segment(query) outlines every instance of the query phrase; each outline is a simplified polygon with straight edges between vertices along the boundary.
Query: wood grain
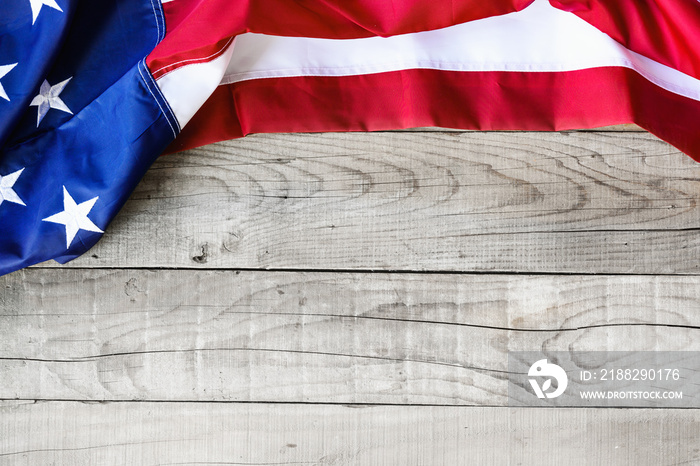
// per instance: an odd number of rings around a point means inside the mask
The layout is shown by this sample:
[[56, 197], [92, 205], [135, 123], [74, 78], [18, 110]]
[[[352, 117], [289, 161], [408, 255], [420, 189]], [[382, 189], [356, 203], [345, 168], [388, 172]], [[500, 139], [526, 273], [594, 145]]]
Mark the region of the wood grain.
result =
[[621, 124], [619, 125], [614, 125], [595, 128], [580, 129], [576, 131], [596, 132], [607, 131], [613, 132], [617, 131], [622, 132], [645, 132], [647, 131], [635, 124]]
[[424, 129], [370, 134], [260, 135], [159, 159], [95, 250], [67, 266], [45, 264], [0, 278], [0, 464], [141, 465], [192, 464], [612, 464], [675, 465], [700, 463], [700, 419], [693, 409], [507, 409], [508, 354], [513, 351], [650, 350], [700, 351], [700, 165], [634, 126], [586, 132], [544, 133], [473, 133]]
[[585, 465], [597, 464], [674, 465], [697, 464], [700, 460], [700, 419], [692, 410], [633, 410], [467, 408], [312, 405], [210, 403], [149, 403], [1, 402], [0, 410], [0, 464], [25, 465], [52, 464], [89, 465], [139, 465], [143, 466], [197, 464], [235, 465], [427, 465], [490, 464]]
[[485, 271], [565, 273], [698, 273], [700, 269], [700, 164], [645, 133], [578, 133], [415, 133], [266, 135], [213, 145], [184, 154], [163, 157], [155, 164], [98, 246], [71, 267], [267, 268], [288, 269]]
[[699, 351], [700, 343], [700, 277], [666, 276], [565, 276], [305, 273], [277, 272], [90, 270], [30, 270], [3, 277], [0, 323], [0, 399], [131, 400], [213, 400], [506, 406], [509, 351]]

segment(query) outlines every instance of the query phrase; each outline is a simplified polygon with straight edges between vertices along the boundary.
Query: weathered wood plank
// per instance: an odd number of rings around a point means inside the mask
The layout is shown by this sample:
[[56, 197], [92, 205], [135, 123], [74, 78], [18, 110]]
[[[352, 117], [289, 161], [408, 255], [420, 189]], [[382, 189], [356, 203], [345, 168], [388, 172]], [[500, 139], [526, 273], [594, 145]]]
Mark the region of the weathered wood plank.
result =
[[0, 301], [0, 399], [153, 400], [214, 400], [462, 405], [506, 405], [508, 351], [567, 351], [700, 350], [700, 276], [567, 276], [301, 273], [281, 272], [89, 270], [27, 270], [1, 278]]
[[156, 163], [98, 247], [71, 265], [79, 267], [162, 267], [504, 271], [587, 273], [698, 273], [700, 269], [700, 165], [645, 133], [385, 133], [375, 134], [262, 135], [210, 146], [180, 155], [166, 156]]
[[614, 125], [595, 128], [587, 129], [580, 129], [576, 131], [591, 131], [595, 132], [604, 131], [609, 131], [632, 132], [643, 132], [647, 131], [635, 124], [622, 124], [618, 125]]
[[446, 465], [468, 464], [489, 465], [520, 464], [554, 465], [629, 464], [644, 466], [696, 464], [700, 461], [700, 419], [694, 410], [646, 410], [536, 409], [361, 406], [210, 403], [149, 403], [1, 402], [0, 410], [0, 464], [143, 465], [217, 464], [238, 465], [299, 464]]

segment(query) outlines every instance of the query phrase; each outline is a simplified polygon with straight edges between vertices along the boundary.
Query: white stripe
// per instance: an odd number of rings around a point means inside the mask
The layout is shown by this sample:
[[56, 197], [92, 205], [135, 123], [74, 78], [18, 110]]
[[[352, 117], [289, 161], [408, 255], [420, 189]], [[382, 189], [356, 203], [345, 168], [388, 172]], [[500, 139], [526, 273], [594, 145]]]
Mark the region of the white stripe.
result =
[[248, 33], [237, 37], [233, 55], [221, 84], [261, 78], [302, 76], [346, 76], [412, 69], [430, 69], [460, 71], [493, 71], [558, 72], [612, 66], [632, 69], [659, 87], [694, 100], [700, 100], [700, 81], [694, 78], [627, 49], [602, 32], [573, 14], [552, 7], [547, 0], [536, 0], [532, 5], [519, 12], [470, 22], [438, 30], [382, 38], [378, 37], [347, 40], [339, 40], [283, 37]]
[[210, 96], [219, 84], [229, 63], [233, 49], [234, 39], [225, 49], [218, 58], [208, 62], [186, 65], [166, 74], [157, 80], [157, 84], [176, 117], [181, 128], [185, 126], [196, 112]]

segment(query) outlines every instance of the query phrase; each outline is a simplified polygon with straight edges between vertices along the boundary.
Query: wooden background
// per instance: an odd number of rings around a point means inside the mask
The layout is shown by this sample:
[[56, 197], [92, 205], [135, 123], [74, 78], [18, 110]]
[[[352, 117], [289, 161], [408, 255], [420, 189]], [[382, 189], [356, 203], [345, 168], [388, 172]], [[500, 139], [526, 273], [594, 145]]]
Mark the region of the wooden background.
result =
[[700, 164], [636, 128], [611, 128], [597, 131], [553, 133], [463, 132], [432, 129], [362, 134], [256, 135], [159, 159], [95, 249], [67, 266], [47, 263], [0, 278], [0, 464], [42, 465], [307, 464], [590, 464], [683, 465], [700, 463], [700, 413], [695, 409], [511, 408], [507, 407], [507, 357], [509, 351], [700, 350]]

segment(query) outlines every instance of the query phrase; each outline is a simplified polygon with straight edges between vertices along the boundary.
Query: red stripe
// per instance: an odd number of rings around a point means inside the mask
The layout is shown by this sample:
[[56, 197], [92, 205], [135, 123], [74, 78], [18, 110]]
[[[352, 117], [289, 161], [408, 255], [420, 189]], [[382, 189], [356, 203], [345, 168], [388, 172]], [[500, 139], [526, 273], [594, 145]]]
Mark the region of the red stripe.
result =
[[552, 5], [563, 10], [572, 12], [602, 31], [606, 33], [629, 49], [700, 79], [700, 9], [700, 3], [696, 0], [549, 0]]
[[176, 0], [164, 4], [167, 32], [165, 38], [146, 59], [150, 70], [162, 69], [182, 60], [196, 60], [214, 54], [229, 38], [245, 32], [255, 32], [276, 35], [343, 39], [366, 37], [378, 35], [385, 36], [442, 28], [456, 24], [522, 10], [534, 0], [455, 0], [446, 5], [440, 5], [422, 0], [297, 0]]
[[[228, 38], [220, 41], [209, 46], [190, 51], [186, 54], [184, 53], [165, 59], [166, 60], [153, 58], [150, 63], [152, 76], [157, 80], [170, 72], [183, 66], [208, 62], [214, 60], [223, 54], [232, 43], [235, 38]], [[178, 60], [173, 62], [176, 58]]]
[[219, 87], [186, 127], [166, 152], [174, 152], [251, 133], [279, 132], [363, 131], [430, 126], [483, 130], [561, 130], [596, 127], [624, 123], [637, 123], [700, 161], [700, 134], [692, 123], [700, 112], [700, 103], [663, 90], [627, 68], [609, 67], [559, 73], [483, 72], [463, 72], [428, 70], [412, 70], [348, 77], [301, 77], [252, 80]]

